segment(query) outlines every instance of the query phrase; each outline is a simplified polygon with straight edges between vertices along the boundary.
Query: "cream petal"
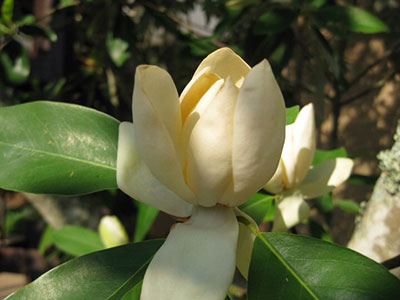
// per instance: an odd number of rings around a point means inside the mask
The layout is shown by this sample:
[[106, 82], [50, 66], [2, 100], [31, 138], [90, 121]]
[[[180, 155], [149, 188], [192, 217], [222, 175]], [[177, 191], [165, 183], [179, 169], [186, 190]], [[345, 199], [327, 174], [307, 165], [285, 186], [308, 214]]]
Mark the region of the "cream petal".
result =
[[289, 189], [295, 186], [295, 180], [296, 158], [296, 151], [294, 145], [294, 136], [293, 132], [294, 130], [294, 123], [286, 126], [285, 129], [285, 139], [281, 158], [282, 166], [284, 170], [283, 182], [286, 189]]
[[293, 125], [293, 140], [296, 158], [295, 177], [295, 183], [296, 185], [300, 184], [306, 175], [311, 165], [314, 156], [316, 145], [316, 130], [313, 104], [309, 103], [301, 109]]
[[205, 111], [208, 106], [219, 92], [224, 83], [224, 79], [220, 79], [213, 84], [203, 96], [199, 102], [194, 108], [185, 121], [182, 132], [182, 149], [183, 161], [186, 162], [187, 160], [187, 149], [189, 142], [190, 136], [194, 127]]
[[187, 159], [186, 179], [188, 184], [194, 192], [201, 206], [209, 207], [215, 205], [221, 197], [223, 193], [232, 180], [232, 166], [231, 162], [232, 146], [233, 119], [237, 98], [237, 89], [229, 77], [228, 77], [220, 91], [207, 107], [194, 127], [190, 136]]
[[186, 122], [185, 121], [187, 117], [197, 104], [201, 98], [209, 89], [216, 81], [220, 79], [218, 75], [209, 72], [209, 68], [204, 68], [202, 71], [192, 78], [188, 85], [184, 89], [180, 97], [180, 106], [182, 117], [182, 122]]
[[222, 48], [215, 51], [210, 54], [201, 62], [196, 71], [194, 75], [195, 76], [206, 68], [209, 68], [209, 72], [215, 73], [221, 78], [225, 79], [229, 76], [238, 88], [242, 83], [244, 78], [250, 70], [250, 68], [244, 60], [239, 56], [235, 52], [228, 48]]
[[226, 205], [233, 206], [239, 205], [247, 200], [265, 184], [273, 175], [278, 165], [284, 141], [285, 123], [285, 104], [281, 93], [268, 62], [264, 60], [250, 71], [246, 77], [242, 87], [239, 91], [238, 100], [235, 111], [233, 133], [233, 153], [232, 157], [233, 173], [233, 185], [226, 191], [221, 202]]
[[210, 208], [194, 207], [193, 214], [188, 222], [179, 224], [171, 231], [163, 245], [154, 256], [145, 274], [142, 289], [141, 300], [167, 299], [182, 300], [223, 300], [232, 281], [235, 268], [235, 255], [238, 236], [238, 225], [233, 209], [225, 207], [216, 207]]
[[280, 199], [277, 200], [277, 204], [275, 207], [275, 216], [272, 231], [277, 232], [284, 232], [288, 229], [296, 225], [300, 222], [308, 217], [310, 212], [310, 209], [308, 205], [300, 194], [283, 194]]
[[119, 129], [118, 151], [117, 160], [117, 183], [119, 188], [128, 195], [137, 200], [157, 208], [169, 214], [180, 217], [187, 217], [191, 215], [192, 209], [192, 205], [182, 200], [174, 193], [159, 182], [150, 171], [141, 158], [137, 148], [135, 136], [135, 124], [127, 122], [121, 122]]
[[283, 168], [282, 161], [279, 162], [278, 167], [275, 172], [271, 179], [262, 187], [268, 192], [276, 194], [282, 191], [283, 187], [283, 176], [284, 176], [283, 172], [284, 172]]
[[239, 234], [237, 247], [236, 258], [236, 264], [238, 269], [244, 278], [246, 279], [248, 278], [248, 274], [251, 258], [254, 241], [256, 236], [250, 228], [251, 225], [258, 233], [258, 227], [255, 221], [249, 216], [237, 208], [234, 208], [236, 216], [244, 218], [243, 223], [239, 218]]
[[135, 132], [137, 147], [141, 157], [152, 173], [160, 182], [185, 200], [194, 203], [194, 195], [185, 183], [182, 172], [183, 168], [179, 151], [179, 143], [181, 132], [181, 116], [179, 110], [179, 101], [175, 86], [171, 78], [168, 73], [160, 68], [153, 66], [139, 66], [136, 71], [133, 98], [133, 117], [135, 124]]
[[324, 161], [312, 167], [307, 174], [304, 180], [301, 184], [299, 188], [301, 192], [305, 198], [314, 198], [322, 195], [331, 191], [335, 187], [343, 183], [350, 176], [353, 165], [353, 161], [348, 158], [336, 158]]

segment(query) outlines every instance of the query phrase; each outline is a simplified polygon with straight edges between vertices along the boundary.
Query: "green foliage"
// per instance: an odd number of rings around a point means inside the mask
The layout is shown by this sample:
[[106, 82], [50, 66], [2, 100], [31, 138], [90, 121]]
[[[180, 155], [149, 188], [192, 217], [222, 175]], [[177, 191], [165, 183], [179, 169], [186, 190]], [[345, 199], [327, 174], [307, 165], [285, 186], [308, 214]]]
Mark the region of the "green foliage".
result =
[[10, 41], [5, 47], [0, 50], [0, 72], [9, 83], [14, 84], [20, 84], [26, 81], [29, 75], [30, 69], [30, 62], [27, 51], [20, 43], [15, 41]]
[[159, 210], [155, 208], [140, 202], [136, 202], [138, 210], [137, 212], [137, 216], [134, 236], [133, 240], [134, 242], [138, 242], [142, 241], [145, 237], [158, 214]]
[[339, 157], [347, 157], [347, 152], [345, 148], [344, 147], [340, 147], [340, 148], [330, 150], [326, 150], [316, 149], [315, 152], [312, 164], [315, 165], [329, 159], [331, 159]]
[[8, 107], [0, 108], [0, 125], [2, 129], [0, 133], [0, 164], [8, 167], [0, 169], [0, 187], [11, 190], [38, 193], [45, 193], [71, 195], [94, 192], [100, 190], [116, 188], [116, 175], [115, 170], [117, 150], [118, 127], [119, 122], [110, 116], [94, 110], [80, 106], [63, 103], [41, 101]]
[[131, 54], [128, 49], [129, 45], [127, 42], [122, 39], [113, 37], [112, 32], [108, 33], [106, 43], [108, 52], [112, 60], [115, 64], [115, 65], [119, 67], [123, 65], [126, 60], [131, 56]]
[[19, 30], [23, 33], [30, 36], [35, 37], [43, 37], [48, 39], [52, 42], [56, 42], [57, 40], [57, 36], [55, 32], [39, 24], [27, 24], [20, 27]]
[[90, 229], [75, 225], [67, 225], [57, 230], [53, 230], [50, 235], [51, 235], [51, 239], [58, 248], [68, 254], [74, 256], [78, 256], [101, 250], [105, 248], [102, 242], [98, 233]]
[[13, 16], [14, 4], [14, 0], [3, 0], [3, 2], [1, 8], [1, 15], [3, 22], [8, 23], [12, 21]]
[[320, 8], [316, 13], [318, 18], [321, 18], [324, 23], [328, 28], [333, 26], [336, 27], [356, 32], [365, 33], [371, 33], [388, 32], [389, 29], [385, 23], [375, 16], [367, 11], [361, 8], [354, 6], [343, 6], [337, 5], [335, 6], [328, 6]]
[[295, 106], [291, 106], [293, 107], [286, 108], [286, 125], [288, 125], [294, 122], [295, 121], [297, 116], [299, 112], [299, 106], [297, 105]]
[[8, 300], [17, 299], [82, 299], [93, 300], [106, 299], [113, 300], [119, 299], [127, 292], [138, 284], [142, 280], [148, 264], [154, 254], [162, 244], [163, 240], [153, 240], [139, 243], [125, 245], [96, 252], [73, 259], [57, 267], [46, 273], [28, 285], [16, 291], [7, 298]]
[[247, 214], [255, 220], [257, 224], [260, 224], [265, 218], [269, 219], [273, 219], [274, 211], [274, 203], [275, 195], [268, 195], [260, 193], [256, 193], [247, 201], [243, 204], [239, 206], [240, 210], [241, 210]]
[[248, 300], [261, 299], [372, 299], [393, 299], [400, 295], [400, 281], [385, 268], [381, 265], [351, 250], [325, 241], [297, 235], [277, 233], [265, 233], [257, 235], [254, 245], [249, 274], [248, 295]]

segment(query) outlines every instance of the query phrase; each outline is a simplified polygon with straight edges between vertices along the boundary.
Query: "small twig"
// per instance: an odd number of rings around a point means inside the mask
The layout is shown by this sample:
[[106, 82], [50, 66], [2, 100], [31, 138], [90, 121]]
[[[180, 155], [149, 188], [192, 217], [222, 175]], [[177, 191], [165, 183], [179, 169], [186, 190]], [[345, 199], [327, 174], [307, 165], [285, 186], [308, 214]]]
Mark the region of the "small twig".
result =
[[342, 105], [346, 105], [370, 93], [380, 89], [387, 83], [387, 81], [391, 79], [396, 73], [396, 71], [394, 71], [391, 73], [385, 78], [381, 80], [376, 84], [369, 88], [359, 93], [344, 100], [339, 103]]
[[353, 80], [349, 82], [349, 86], [352, 86], [359, 81], [363, 77], [373, 68], [379, 64], [383, 62], [390, 57], [393, 53], [400, 45], [400, 40], [399, 40], [389, 49], [383, 54], [383, 56], [378, 59], [374, 62], [368, 66], [356, 76]]
[[394, 257], [389, 259], [382, 262], [380, 263], [389, 270], [399, 267], [400, 267], [400, 254]]

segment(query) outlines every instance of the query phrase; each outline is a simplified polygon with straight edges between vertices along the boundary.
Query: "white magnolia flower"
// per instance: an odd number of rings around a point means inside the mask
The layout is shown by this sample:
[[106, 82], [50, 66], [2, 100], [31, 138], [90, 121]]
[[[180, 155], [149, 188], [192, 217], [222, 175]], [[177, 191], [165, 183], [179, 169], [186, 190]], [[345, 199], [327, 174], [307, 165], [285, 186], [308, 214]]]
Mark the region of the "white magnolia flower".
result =
[[199, 66], [192, 79], [179, 97], [172, 79], [167, 72], [155, 66], [144, 65], [137, 67], [133, 97], [133, 123], [122, 122], [119, 129], [117, 169], [117, 182], [121, 190], [138, 200], [153, 206], [171, 215], [190, 218], [187, 222], [176, 225], [154, 257], [145, 274], [141, 296], [141, 300], [168, 299], [218, 299], [224, 299], [234, 273], [239, 227], [235, 214], [234, 207], [243, 203], [270, 179], [278, 165], [284, 140], [285, 115], [284, 101], [269, 64], [265, 59], [252, 69], [230, 49], [224, 48], [211, 53]]
[[101, 239], [106, 248], [113, 247], [125, 244], [129, 242], [129, 239], [125, 229], [119, 219], [115, 216], [104, 216], [100, 221], [98, 228], [98, 231]]
[[311, 164], [313, 160], [316, 144], [316, 132], [314, 116], [314, 109], [312, 104], [308, 104], [302, 108], [297, 117], [295, 122], [286, 126], [286, 136], [281, 159], [277, 170], [272, 178], [263, 188], [269, 192], [281, 194], [277, 201], [273, 231], [285, 231], [289, 228], [297, 224], [302, 220], [308, 217], [309, 213], [309, 207], [304, 199], [314, 198], [329, 192], [335, 187], [344, 182], [350, 176], [353, 165], [353, 161], [348, 158], [335, 158], [327, 160], [313, 166]]

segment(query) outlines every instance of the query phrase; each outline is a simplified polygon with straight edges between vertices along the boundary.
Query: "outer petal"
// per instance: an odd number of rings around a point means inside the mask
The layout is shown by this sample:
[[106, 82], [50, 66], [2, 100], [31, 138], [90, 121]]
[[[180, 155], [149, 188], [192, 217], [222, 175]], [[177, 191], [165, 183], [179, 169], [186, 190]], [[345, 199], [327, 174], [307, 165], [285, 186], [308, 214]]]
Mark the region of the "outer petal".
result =
[[179, 224], [171, 231], [164, 244], [155, 255], [148, 268], [145, 275], [142, 288], [141, 300], [169, 299], [180, 300], [219, 300], [224, 299], [232, 280], [235, 268], [235, 255], [238, 236], [238, 224], [232, 208], [220, 207], [207, 208], [195, 207], [191, 218], [188, 222]]
[[235, 109], [233, 139], [233, 153], [232, 157], [233, 173], [233, 186], [226, 193], [221, 203], [231, 206], [235, 206], [244, 202], [253, 194], [263, 187], [263, 186], [273, 175], [278, 165], [284, 140], [285, 124], [285, 106], [284, 101], [269, 64], [265, 59], [250, 71], [246, 77], [242, 87], [239, 92], [237, 105]]
[[299, 188], [301, 192], [305, 198], [312, 198], [320, 196], [331, 191], [335, 187], [339, 185], [345, 181], [350, 176], [353, 165], [353, 161], [348, 158], [336, 158], [324, 161], [312, 167], [304, 180], [301, 184]]
[[169, 214], [181, 217], [187, 217], [191, 215], [192, 205], [182, 200], [174, 193], [159, 182], [153, 175], [140, 157], [137, 147], [134, 133], [135, 127], [133, 123], [125, 122], [121, 122], [119, 129], [118, 154], [117, 159], [117, 183], [119, 188], [134, 199], [155, 207]]
[[258, 232], [258, 227], [254, 220], [249, 216], [237, 208], [235, 208], [235, 212], [238, 217], [243, 217], [248, 224], [244, 224], [243, 222], [239, 221], [239, 235], [236, 256], [236, 263], [237, 267], [242, 275], [246, 280], [248, 278], [248, 274], [251, 258], [253, 247], [254, 242], [256, 235], [250, 230], [249, 226], [253, 226]]
[[180, 97], [180, 104], [182, 116], [182, 120], [184, 123], [187, 117], [197, 104], [201, 98], [207, 91], [216, 81], [220, 79], [220, 77], [213, 73], [209, 72], [209, 67], [204, 69], [194, 76], [185, 88], [182, 93]]
[[243, 79], [250, 70], [250, 68], [244, 60], [229, 48], [221, 48], [208, 55], [200, 64], [197, 69], [194, 75], [195, 76], [199, 73], [205, 68], [209, 68], [209, 72], [215, 73], [220, 77], [225, 79], [230, 76], [236, 86], [240, 87], [243, 81]]
[[277, 232], [283, 232], [299, 223], [302, 220], [309, 216], [310, 208], [299, 193], [288, 195], [283, 194], [281, 199], [277, 199], [277, 204], [275, 207], [275, 216], [272, 231]]
[[265, 184], [263, 188], [267, 191], [271, 193], [275, 193], [276, 194], [282, 191], [283, 187], [283, 179], [284, 173], [283, 175], [284, 170], [283, 169], [282, 160], [281, 160], [278, 165], [278, 167], [275, 172], [273, 176], [269, 181], [267, 184]]
[[298, 115], [294, 124], [293, 131], [293, 138], [294, 148], [296, 153], [295, 182], [296, 185], [300, 183], [306, 175], [312, 162], [314, 156], [316, 144], [316, 130], [314, 112], [314, 108], [312, 102], [302, 108]]
[[231, 181], [232, 167], [231, 159], [232, 151], [232, 144], [233, 120], [238, 91], [229, 77], [225, 82], [223, 87], [208, 106], [195, 126], [190, 136], [188, 151], [186, 180], [188, 184], [192, 189], [197, 197], [201, 206], [211, 207], [215, 205], [218, 201]]
[[282, 178], [285, 189], [289, 189], [296, 185], [295, 184], [296, 172], [295, 174], [296, 164], [296, 150], [294, 146], [294, 123], [286, 126], [285, 129], [285, 139], [281, 158], [283, 173], [283, 177]]
[[133, 96], [133, 117], [135, 124], [135, 133], [138, 149], [142, 158], [153, 174], [158, 180], [185, 200], [190, 202], [194, 202], [194, 195], [186, 185], [183, 178], [181, 156], [179, 153], [179, 143], [181, 132], [181, 117], [179, 107], [179, 101], [175, 86], [171, 78], [167, 72], [155, 66], [141, 66], [137, 68], [135, 79], [135, 84]]

